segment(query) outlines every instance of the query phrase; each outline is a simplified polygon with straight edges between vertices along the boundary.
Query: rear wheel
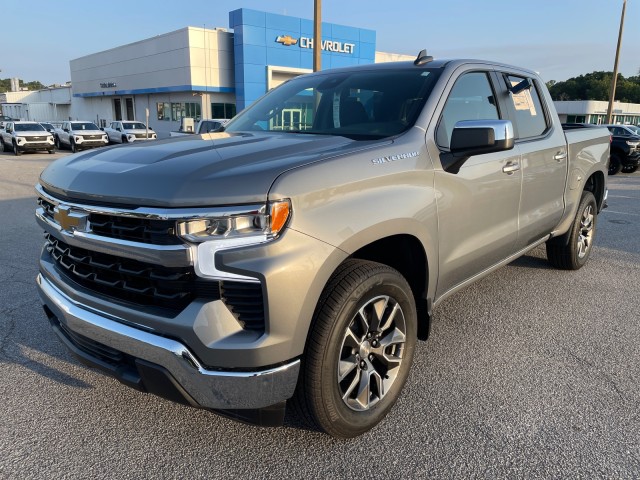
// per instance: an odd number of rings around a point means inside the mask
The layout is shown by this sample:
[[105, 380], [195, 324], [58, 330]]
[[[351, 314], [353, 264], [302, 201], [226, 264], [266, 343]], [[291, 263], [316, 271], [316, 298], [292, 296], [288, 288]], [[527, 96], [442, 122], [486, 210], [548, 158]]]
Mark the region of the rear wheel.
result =
[[586, 263], [591, 252], [596, 232], [597, 210], [597, 204], [594, 196], [591, 192], [585, 191], [582, 195], [580, 203], [572, 226], [569, 232], [563, 236], [551, 239], [546, 244], [547, 256], [550, 263], [556, 268], [568, 270], [576, 270], [582, 267]]
[[335, 437], [350, 438], [370, 430], [384, 418], [397, 399], [407, 378], [414, 352], [417, 335], [417, 317], [415, 303], [409, 285], [399, 272], [385, 265], [361, 260], [349, 260], [342, 265], [329, 281], [318, 304], [308, 339], [300, 378], [292, 406], [312, 425]]
[[622, 168], [622, 165], [620, 157], [616, 154], [611, 154], [609, 159], [608, 174], [610, 175], [614, 175], [618, 173], [619, 173]]

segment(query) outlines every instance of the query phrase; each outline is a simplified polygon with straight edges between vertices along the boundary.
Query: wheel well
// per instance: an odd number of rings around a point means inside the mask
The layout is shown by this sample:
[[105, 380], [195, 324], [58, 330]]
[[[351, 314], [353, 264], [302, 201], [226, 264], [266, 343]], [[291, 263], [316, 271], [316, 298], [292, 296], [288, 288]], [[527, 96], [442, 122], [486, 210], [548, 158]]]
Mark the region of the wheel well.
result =
[[593, 194], [596, 200], [598, 207], [598, 212], [602, 209], [604, 200], [605, 180], [604, 176], [602, 172], [595, 172], [586, 181], [584, 190], [589, 191]]
[[431, 315], [431, 306], [427, 299], [428, 275], [428, 260], [423, 247], [418, 239], [410, 235], [396, 235], [389, 237], [383, 238], [361, 248], [352, 254], [351, 258], [373, 261], [387, 265], [399, 271], [410, 285], [415, 300], [418, 318], [418, 339], [426, 340], [429, 334]]

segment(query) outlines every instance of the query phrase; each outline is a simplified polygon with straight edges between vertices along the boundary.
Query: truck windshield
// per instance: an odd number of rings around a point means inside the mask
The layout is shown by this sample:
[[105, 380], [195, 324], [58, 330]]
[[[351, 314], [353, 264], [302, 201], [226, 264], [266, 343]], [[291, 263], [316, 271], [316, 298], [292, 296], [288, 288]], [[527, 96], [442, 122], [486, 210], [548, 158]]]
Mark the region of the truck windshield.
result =
[[123, 122], [123, 128], [126, 129], [146, 129], [146, 125], [140, 122]]
[[15, 131], [18, 132], [39, 131], [43, 131], [45, 130], [41, 125], [37, 124], [17, 124], [16, 122], [15, 127]]
[[71, 123], [71, 129], [74, 130], [99, 130], [99, 128], [94, 124], [90, 122], [75, 122]]
[[261, 131], [334, 135], [343, 136], [358, 140], [383, 138], [401, 133], [413, 126], [439, 75], [440, 69], [398, 69], [368, 70], [345, 72], [338, 71], [298, 77], [270, 92], [227, 124], [224, 129], [228, 132]]

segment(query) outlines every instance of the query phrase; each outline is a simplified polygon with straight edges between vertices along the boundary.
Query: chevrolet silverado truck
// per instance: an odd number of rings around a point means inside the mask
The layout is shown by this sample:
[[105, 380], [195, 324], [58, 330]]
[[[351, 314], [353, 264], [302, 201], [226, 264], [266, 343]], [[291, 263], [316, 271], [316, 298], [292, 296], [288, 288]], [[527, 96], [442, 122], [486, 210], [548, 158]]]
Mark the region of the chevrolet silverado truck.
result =
[[102, 131], [94, 123], [85, 121], [65, 121], [60, 128], [54, 129], [54, 137], [56, 148], [61, 149], [66, 146], [74, 153], [78, 152], [85, 149], [104, 146], [109, 144], [108, 136]]
[[103, 129], [107, 135], [110, 143], [132, 143], [136, 141], [140, 141], [153, 140], [157, 139], [157, 135], [152, 128], [146, 126], [144, 123], [135, 121], [115, 121], [110, 123], [109, 127]]
[[0, 132], [0, 140], [3, 151], [13, 151], [14, 155], [19, 156], [25, 151], [29, 151], [46, 150], [51, 154], [55, 153], [55, 149], [53, 136], [48, 132], [38, 122], [14, 121], [8, 121]]
[[[354, 437], [372, 428], [389, 412], [405, 384], [418, 339], [428, 337], [433, 308], [457, 291], [542, 244], [552, 266], [572, 271], [584, 266], [593, 249], [598, 214], [606, 204], [609, 133], [606, 129], [577, 129], [564, 133], [544, 83], [534, 71], [477, 60], [434, 60], [423, 52], [414, 62], [374, 64], [319, 72], [291, 79], [250, 106], [218, 132], [85, 152], [58, 160], [44, 170], [36, 187], [39, 198], [36, 217], [46, 236], [37, 283], [52, 330], [76, 356], [138, 390], [261, 425], [281, 425], [287, 405], [313, 426], [336, 437]], [[283, 122], [294, 114], [301, 120], [283, 128]]]

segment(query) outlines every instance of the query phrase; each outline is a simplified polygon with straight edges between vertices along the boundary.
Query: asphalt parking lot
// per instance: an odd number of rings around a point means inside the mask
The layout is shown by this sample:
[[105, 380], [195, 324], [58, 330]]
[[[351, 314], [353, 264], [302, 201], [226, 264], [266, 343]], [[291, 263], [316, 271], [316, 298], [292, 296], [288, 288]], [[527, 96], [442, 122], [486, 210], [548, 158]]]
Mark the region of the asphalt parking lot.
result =
[[431, 339], [418, 344], [412, 371], [400, 401], [378, 428], [359, 438], [343, 442], [301, 427], [295, 418], [287, 418], [286, 426], [272, 430], [252, 427], [135, 391], [78, 363], [52, 335], [40, 304], [34, 281], [43, 237], [34, 220], [35, 196], [33, 187], [42, 168], [64, 154], [0, 154], [0, 470], [0, 479], [74, 478], [324, 478], [640, 478], [640, 192], [640, 172], [609, 177], [609, 208], [599, 217], [596, 244], [589, 263], [578, 272], [555, 271], [546, 264], [543, 248], [534, 251], [449, 299], [436, 310]]

